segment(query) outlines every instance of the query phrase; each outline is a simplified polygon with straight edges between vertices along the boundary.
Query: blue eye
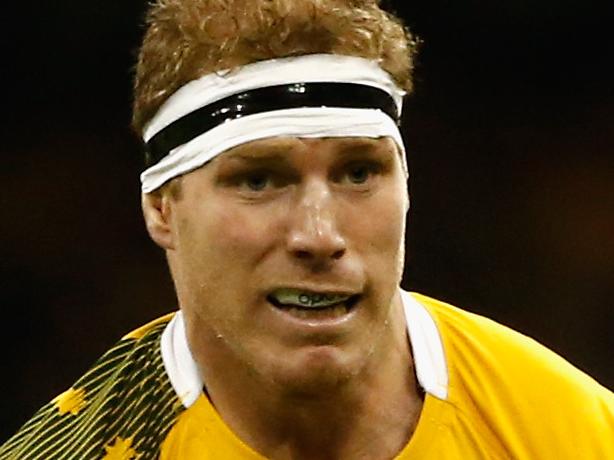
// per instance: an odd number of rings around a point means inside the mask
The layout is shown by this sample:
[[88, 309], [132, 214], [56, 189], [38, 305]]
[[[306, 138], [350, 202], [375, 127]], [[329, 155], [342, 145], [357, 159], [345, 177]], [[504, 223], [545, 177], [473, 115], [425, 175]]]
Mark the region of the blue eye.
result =
[[255, 173], [248, 176], [244, 179], [246, 187], [252, 191], [262, 191], [268, 186], [270, 182], [270, 178], [268, 174], [264, 173]]
[[362, 184], [366, 182], [369, 178], [372, 172], [371, 168], [366, 165], [356, 165], [349, 168], [347, 175], [350, 182], [354, 184]]

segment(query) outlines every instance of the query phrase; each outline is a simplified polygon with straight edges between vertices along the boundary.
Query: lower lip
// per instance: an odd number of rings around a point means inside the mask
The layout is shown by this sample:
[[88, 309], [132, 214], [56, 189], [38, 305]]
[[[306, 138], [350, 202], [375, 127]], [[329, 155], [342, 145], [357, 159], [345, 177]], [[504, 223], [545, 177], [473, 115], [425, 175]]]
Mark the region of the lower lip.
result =
[[301, 327], [321, 330], [328, 328], [337, 328], [343, 326], [355, 317], [360, 303], [360, 299], [350, 308], [340, 307], [325, 309], [315, 309], [311, 310], [303, 309], [297, 311], [291, 308], [280, 308], [267, 301], [272, 310], [279, 316], [291, 324]]

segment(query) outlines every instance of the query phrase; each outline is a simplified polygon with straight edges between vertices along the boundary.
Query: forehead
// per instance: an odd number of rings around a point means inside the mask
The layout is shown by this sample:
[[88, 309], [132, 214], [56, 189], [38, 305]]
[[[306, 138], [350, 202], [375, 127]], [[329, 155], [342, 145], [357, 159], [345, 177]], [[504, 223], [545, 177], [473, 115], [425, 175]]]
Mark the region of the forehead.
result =
[[248, 142], [228, 150], [220, 155], [220, 159], [225, 159], [245, 157], [252, 157], [298, 153], [316, 150], [340, 154], [391, 152], [399, 153], [399, 149], [391, 138], [385, 137], [378, 138], [358, 137], [318, 138], [280, 137], [275, 137]]

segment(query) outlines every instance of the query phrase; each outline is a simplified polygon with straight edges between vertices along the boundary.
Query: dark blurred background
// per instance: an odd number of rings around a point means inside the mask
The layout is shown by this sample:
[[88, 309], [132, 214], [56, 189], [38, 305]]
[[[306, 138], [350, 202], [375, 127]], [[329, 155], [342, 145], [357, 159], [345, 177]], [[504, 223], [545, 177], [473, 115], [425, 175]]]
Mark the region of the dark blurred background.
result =
[[[610, 12], [595, 0], [454, 0], [387, 2], [423, 40], [416, 75], [416, 93], [407, 103], [404, 128], [412, 172], [412, 208], [408, 233], [408, 263], [403, 285], [494, 318], [540, 340], [609, 387], [614, 387], [613, 347], [614, 249], [614, 101]], [[138, 176], [142, 164], [138, 143], [129, 130], [132, 67], [142, 30], [144, 1], [34, 1], [2, 8], [2, 133], [0, 177], [0, 282], [4, 324], [0, 347], [4, 352], [0, 441], [5, 439], [41, 405], [67, 388], [92, 362], [126, 332], [176, 307], [173, 292], [162, 253], [147, 238], [140, 213]]]

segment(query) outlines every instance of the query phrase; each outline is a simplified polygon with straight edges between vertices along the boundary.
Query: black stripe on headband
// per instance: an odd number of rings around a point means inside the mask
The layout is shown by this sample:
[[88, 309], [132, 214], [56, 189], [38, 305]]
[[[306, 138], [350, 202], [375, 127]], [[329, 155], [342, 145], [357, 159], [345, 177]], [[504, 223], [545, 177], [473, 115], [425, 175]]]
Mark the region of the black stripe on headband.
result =
[[400, 120], [395, 101], [387, 92], [371, 86], [349, 83], [330, 83], [300, 83], [267, 87], [255, 89], [231, 96], [225, 98], [198, 109], [175, 121], [152, 137], [146, 144], [146, 167], [152, 166], [161, 160], [173, 149], [188, 142], [203, 133], [227, 121], [254, 114], [285, 109], [309, 107], [325, 107], [371, 109], [379, 109], [391, 117], [396, 123]]

